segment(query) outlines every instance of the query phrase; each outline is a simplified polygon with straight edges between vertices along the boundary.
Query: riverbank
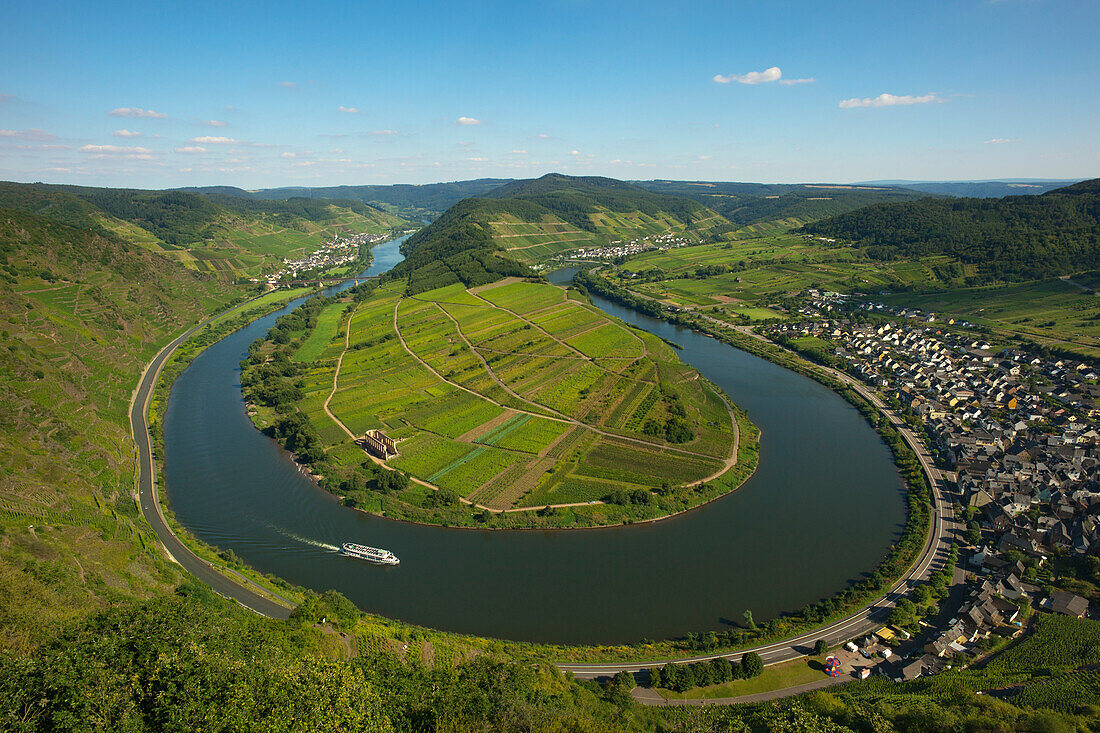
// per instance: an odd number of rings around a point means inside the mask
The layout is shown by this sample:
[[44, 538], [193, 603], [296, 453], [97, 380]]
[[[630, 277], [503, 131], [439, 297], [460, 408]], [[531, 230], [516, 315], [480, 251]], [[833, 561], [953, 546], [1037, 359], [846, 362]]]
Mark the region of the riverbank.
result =
[[[814, 598], [828, 597], [848, 579], [872, 566], [891, 538], [894, 518], [902, 519], [890, 457], [859, 416], [831, 393], [798, 376], [703, 337], [635, 323], [683, 346], [691, 360], [710, 353], [706, 376], [765, 422], [771, 456], [737, 493], [667, 521], [586, 532], [514, 533], [464, 532], [392, 522], [352, 512], [308, 481], [275, 443], [256, 432], [241, 403], [236, 368], [251, 341], [269, 330], [275, 314], [212, 346], [178, 380], [166, 423], [170, 435], [169, 490], [176, 517], [205, 542], [229, 550], [262, 572], [317, 589], [337, 588], [362, 608], [409, 622], [365, 621], [380, 634], [430, 634], [432, 639], [502, 637], [571, 643], [484, 642], [554, 659], [664, 659], [715, 647], [704, 632], [716, 630], [717, 648], [729, 650], [789, 627], [769, 619]], [[330, 550], [344, 540], [391, 548], [403, 561], [394, 572], [349, 565]], [[817, 531], [842, 517], [867, 524], [859, 536], [824, 555], [818, 550]], [[761, 627], [756, 633], [714, 620], [739, 616], [750, 606]], [[679, 638], [679, 642], [606, 644], [647, 638]], [[436, 638], [427, 628], [451, 629]], [[379, 248], [380, 258], [397, 245]]]
[[[167, 500], [164, 468], [163, 412], [175, 380], [207, 347], [246, 326], [254, 320], [285, 306], [286, 302], [309, 292], [311, 288], [271, 291], [212, 316], [162, 349], [143, 373], [135, 390], [130, 409], [132, 434], [136, 442], [139, 434], [147, 435], [147, 455], [142, 455], [141, 470], [152, 472], [148, 478], [139, 474], [137, 480], [139, 491], [149, 496], [139, 496], [139, 503], [171, 558], [224, 595], [234, 596], [234, 585], [243, 595], [238, 601], [258, 612], [283, 618], [302, 597], [300, 590], [278, 577], [255, 572], [233, 554], [202, 542], [176, 519]], [[168, 547], [174, 541], [179, 543], [174, 551]]]
[[[691, 647], [692, 641], [652, 643], [626, 646], [578, 647], [563, 647], [559, 645], [535, 645], [518, 642], [506, 642], [436, 631], [397, 621], [368, 616], [363, 622], [363, 632], [381, 639], [423, 638], [427, 641], [434, 639], [436, 645], [456, 645], [504, 651], [510, 655], [522, 657], [561, 660], [568, 659], [589, 661], [619, 659], [645, 660], [649, 662], [679, 657]], [[736, 652], [738, 645], [723, 645], [718, 651], [726, 653]], [[749, 634], [758, 642], [763, 638], [758, 634]], [[740, 632], [736, 638], [746, 639], [746, 632]]]

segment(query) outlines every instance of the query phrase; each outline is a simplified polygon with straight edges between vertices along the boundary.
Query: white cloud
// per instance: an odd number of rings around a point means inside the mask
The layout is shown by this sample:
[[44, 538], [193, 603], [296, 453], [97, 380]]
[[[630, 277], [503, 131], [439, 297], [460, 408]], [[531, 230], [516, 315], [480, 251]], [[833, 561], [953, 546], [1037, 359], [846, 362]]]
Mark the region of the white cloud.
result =
[[465, 160], [472, 162], [487, 162], [488, 159], [484, 157], [470, 157]]
[[383, 129], [381, 130], [376, 130], [369, 133], [369, 134], [377, 136], [392, 136], [400, 134], [396, 131], [391, 129]]
[[117, 108], [109, 112], [110, 116], [123, 117], [154, 118], [160, 119], [168, 116], [164, 113], [160, 113], [150, 109], [134, 108], [123, 108]]
[[524, 149], [515, 149], [511, 151], [511, 154], [516, 155], [527, 155], [528, 151]]
[[111, 133], [112, 135], [118, 137], [127, 138], [142, 137], [142, 132], [133, 131], [126, 129], [120, 129]]
[[8, 129], [0, 129], [0, 138], [7, 138], [35, 142], [43, 142], [57, 139], [57, 136], [40, 129], [35, 128], [33, 129], [16, 130]]
[[205, 147], [199, 146], [185, 146], [173, 148], [176, 153], [191, 154], [196, 154], [207, 153], [208, 151]]
[[483, 123], [479, 120], [471, 117], [461, 116], [456, 120], [455, 119], [455, 124], [464, 125], [479, 125]]
[[278, 84], [282, 87], [290, 89], [298, 86], [296, 82], [290, 81], [283, 81]]
[[346, 113], [358, 114], [361, 111], [355, 107], [347, 107], [342, 105], [338, 107], [338, 111]]
[[1007, 144], [1019, 142], [1019, 139], [994, 138], [984, 141], [983, 140], [983, 144]]
[[292, 152], [283, 152], [279, 155], [283, 158], [294, 158], [296, 157], [296, 153]]
[[783, 85], [794, 85], [810, 83], [814, 83], [816, 80], [813, 76], [808, 78], [790, 79], [780, 79], [779, 83]]
[[539, 139], [549, 139], [552, 137], [548, 134], [544, 133], [540, 133], [535, 136]]
[[570, 152], [570, 155], [574, 155], [575, 156], [580, 155], [580, 151], [575, 149]]
[[152, 150], [142, 147], [131, 147], [111, 145], [101, 145], [87, 144], [78, 149], [80, 152], [90, 154], [97, 158], [114, 157], [120, 157], [128, 159], [145, 160], [153, 160]]
[[237, 144], [238, 141], [232, 138], [221, 136], [201, 136], [190, 139], [189, 142], [199, 144]]
[[215, 127], [224, 127], [228, 124], [226, 122], [214, 119], [203, 121], [199, 123], [206, 126]]
[[752, 85], [763, 83], [772, 82], [780, 80], [782, 73], [779, 67], [774, 66], [759, 72], [754, 71], [743, 74], [733, 74], [726, 76], [721, 74], [717, 74], [711, 79], [715, 82], [723, 84], [727, 84], [733, 82]]
[[853, 98], [839, 101], [839, 107], [846, 109], [850, 108], [875, 107], [922, 104], [943, 101], [935, 92], [919, 96], [906, 95], [898, 96], [886, 93], [873, 98]]

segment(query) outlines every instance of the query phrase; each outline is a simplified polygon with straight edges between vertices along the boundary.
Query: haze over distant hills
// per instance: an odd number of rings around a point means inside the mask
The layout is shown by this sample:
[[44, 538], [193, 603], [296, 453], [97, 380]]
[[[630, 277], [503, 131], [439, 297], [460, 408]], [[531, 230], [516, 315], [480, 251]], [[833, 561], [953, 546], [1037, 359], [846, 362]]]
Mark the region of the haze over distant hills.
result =
[[888, 186], [934, 194], [961, 197], [987, 198], [1017, 195], [1040, 194], [1076, 183], [1082, 179], [1042, 179], [1020, 178], [1018, 179], [999, 179], [968, 181], [929, 181], [895, 180], [866, 181], [853, 184], [859, 186]]
[[[919, 198], [927, 194], [987, 197], [1040, 193], [1075, 182], [1026, 179], [1005, 181], [959, 182], [875, 181], [854, 184], [834, 183], [775, 184], [744, 182], [658, 180], [630, 180], [634, 186], [651, 191], [694, 199], [723, 215], [732, 223], [740, 226], [787, 217], [796, 225], [875, 203]], [[501, 197], [494, 191], [514, 183], [516, 179], [483, 178], [430, 184], [358, 185], [316, 187], [283, 187], [250, 191], [230, 186], [189, 187], [176, 190], [209, 195], [214, 194], [254, 199], [279, 200], [295, 197], [359, 201], [378, 206], [407, 218], [433, 218], [465, 198], [490, 196]]]

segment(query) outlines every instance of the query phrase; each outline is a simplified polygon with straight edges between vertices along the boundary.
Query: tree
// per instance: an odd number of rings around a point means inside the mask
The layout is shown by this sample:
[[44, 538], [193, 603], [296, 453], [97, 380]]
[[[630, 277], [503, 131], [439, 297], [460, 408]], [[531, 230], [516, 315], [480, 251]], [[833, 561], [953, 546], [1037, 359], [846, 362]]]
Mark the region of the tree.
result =
[[907, 598], [902, 598], [890, 613], [889, 622], [894, 625], [901, 626], [906, 626], [911, 624], [915, 621], [916, 606], [912, 601]]
[[747, 627], [752, 630], [756, 630], [757, 627], [753, 618], [752, 613], [750, 609], [746, 609], [743, 615], [744, 620]]
[[650, 688], [658, 688], [662, 686], [662, 680], [661, 669], [658, 667], [649, 668], [649, 674], [646, 686]]
[[713, 682], [719, 684], [731, 681], [733, 678], [733, 671], [731, 661], [724, 657], [719, 657], [711, 661], [711, 678]]
[[741, 658], [741, 665], [744, 677], [750, 679], [757, 677], [763, 672], [764, 666], [761, 657], [756, 652], [748, 652]]
[[636, 685], [636, 681], [633, 674], [625, 671], [621, 671], [614, 676], [614, 683], [626, 690], [633, 689]]
[[819, 656], [826, 653], [828, 649], [828, 645], [825, 639], [820, 639], [816, 641], [812, 655]]

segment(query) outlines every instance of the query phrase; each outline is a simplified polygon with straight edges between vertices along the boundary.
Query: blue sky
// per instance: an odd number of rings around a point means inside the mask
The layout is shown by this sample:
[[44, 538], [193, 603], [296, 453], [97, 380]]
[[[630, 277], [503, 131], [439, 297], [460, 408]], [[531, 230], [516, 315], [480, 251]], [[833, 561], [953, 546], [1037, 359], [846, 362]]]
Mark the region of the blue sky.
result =
[[578, 0], [531, 2], [52, 2], [4, 2], [0, 12], [0, 179], [152, 188], [218, 184], [259, 187], [443, 181], [491, 176], [530, 177], [551, 171], [632, 179], [658, 178], [782, 182], [888, 179], [1079, 178], [1100, 176], [1100, 3], [1095, 0], [961, 0], [913, 2], [601, 2]]

